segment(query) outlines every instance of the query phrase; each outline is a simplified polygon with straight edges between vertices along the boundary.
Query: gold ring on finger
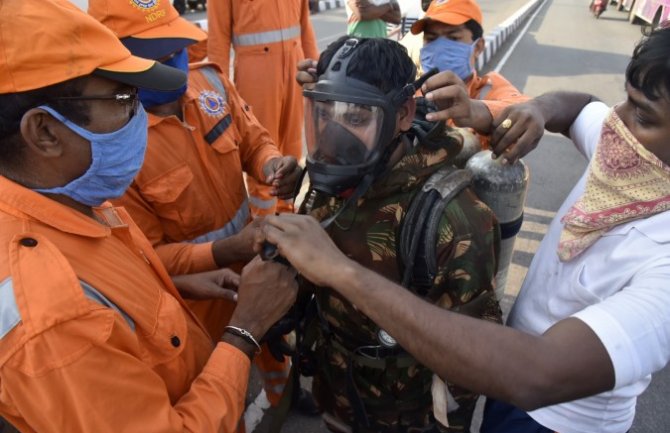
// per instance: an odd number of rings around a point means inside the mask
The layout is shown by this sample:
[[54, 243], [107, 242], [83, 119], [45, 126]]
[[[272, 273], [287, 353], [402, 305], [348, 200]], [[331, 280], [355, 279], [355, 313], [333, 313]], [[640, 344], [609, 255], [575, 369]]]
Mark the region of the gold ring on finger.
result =
[[500, 126], [505, 129], [507, 129], [511, 128], [512, 124], [512, 120], [508, 118], [506, 118], [501, 124]]

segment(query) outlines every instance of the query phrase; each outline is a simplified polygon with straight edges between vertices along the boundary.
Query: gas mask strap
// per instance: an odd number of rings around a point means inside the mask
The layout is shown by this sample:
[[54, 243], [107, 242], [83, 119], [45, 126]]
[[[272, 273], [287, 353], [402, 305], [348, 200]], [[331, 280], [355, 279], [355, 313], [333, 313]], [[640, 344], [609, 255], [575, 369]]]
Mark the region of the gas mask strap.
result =
[[300, 193], [305, 176], [307, 172], [306, 168], [302, 168], [302, 170], [294, 186], [294, 189], [292, 195], [292, 200], [295, 202], [296, 199]]
[[337, 212], [328, 218], [320, 222], [321, 227], [325, 229], [330, 225], [341, 215], [344, 210], [348, 208], [350, 204], [357, 201], [361, 197], [365, 194], [374, 181], [375, 176], [371, 173], [365, 175], [352, 194], [343, 205], [339, 208]]
[[394, 106], [398, 106], [414, 95], [419, 88], [431, 77], [440, 71], [436, 68], [432, 68], [416, 80], [406, 85], [397, 93], [392, 97], [392, 103]]

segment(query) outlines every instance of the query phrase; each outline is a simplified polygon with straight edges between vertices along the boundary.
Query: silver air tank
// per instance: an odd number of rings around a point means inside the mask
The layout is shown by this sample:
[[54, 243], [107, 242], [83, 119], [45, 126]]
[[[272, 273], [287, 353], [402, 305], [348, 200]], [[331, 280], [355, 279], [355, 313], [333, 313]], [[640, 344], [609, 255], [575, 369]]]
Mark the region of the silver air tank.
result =
[[482, 147], [478, 136], [469, 128], [456, 128], [463, 137], [463, 143], [462, 148], [458, 154], [456, 154], [453, 160], [453, 165], [459, 168], [464, 168], [468, 160], [474, 155], [482, 149]]
[[526, 165], [520, 160], [511, 165], [501, 163], [502, 158], [492, 159], [490, 150], [483, 150], [471, 157], [467, 162], [466, 166], [473, 174], [473, 187], [478, 196], [495, 214], [499, 222], [501, 230], [501, 248], [498, 269], [495, 279], [496, 286], [495, 291], [499, 302], [503, 297], [514, 246], [516, 236], [520, 229], [523, 221], [523, 213], [529, 176], [529, 171]]

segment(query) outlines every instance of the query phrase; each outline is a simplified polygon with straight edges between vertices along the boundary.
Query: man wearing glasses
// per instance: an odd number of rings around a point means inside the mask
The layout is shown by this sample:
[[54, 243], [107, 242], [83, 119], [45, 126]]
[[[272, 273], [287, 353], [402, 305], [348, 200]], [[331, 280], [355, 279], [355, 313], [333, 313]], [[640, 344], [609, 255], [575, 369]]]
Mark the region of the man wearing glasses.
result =
[[[295, 299], [294, 276], [283, 267], [254, 262], [244, 271], [239, 287], [239, 301], [226, 335], [215, 345], [183, 301], [150, 244], [123, 209], [112, 207], [106, 200], [121, 197], [143, 163], [146, 144], [146, 113], [137, 101], [136, 87], [170, 91], [184, 84], [184, 73], [131, 55], [108, 30], [65, 0], [3, 0], [0, 4], [0, 198], [0, 376], [0, 415], [24, 432], [66, 432], [234, 431], [243, 408], [250, 360], [258, 349], [257, 341]], [[26, 33], [39, 28], [39, 36]]]
[[[272, 186], [273, 194], [285, 198], [290, 197], [300, 170], [294, 157], [281, 155], [265, 128], [261, 126], [248, 106], [216, 64], [208, 63], [188, 64], [186, 48], [206, 38], [205, 33], [193, 24], [182, 18], [168, 2], [156, 2], [141, 9], [134, 1], [90, 0], [88, 13], [114, 31], [124, 45], [135, 55], [158, 60], [164, 64], [176, 67], [188, 74], [188, 83], [174, 91], [163, 92], [140, 89], [139, 96], [149, 115], [148, 147], [144, 164], [127, 193], [117, 203], [125, 207], [151, 242], [171, 276], [216, 270], [222, 267], [232, 267], [237, 271], [254, 256], [252, 241], [257, 222], [249, 224], [251, 218], [244, 174]], [[221, 337], [235, 304], [226, 298], [230, 292], [221, 290], [207, 295], [181, 293], [186, 297], [198, 297], [187, 302], [208, 330], [214, 341]], [[277, 362], [267, 350], [256, 361], [265, 379], [265, 391], [272, 405], [279, 403], [288, 374], [288, 362]]]

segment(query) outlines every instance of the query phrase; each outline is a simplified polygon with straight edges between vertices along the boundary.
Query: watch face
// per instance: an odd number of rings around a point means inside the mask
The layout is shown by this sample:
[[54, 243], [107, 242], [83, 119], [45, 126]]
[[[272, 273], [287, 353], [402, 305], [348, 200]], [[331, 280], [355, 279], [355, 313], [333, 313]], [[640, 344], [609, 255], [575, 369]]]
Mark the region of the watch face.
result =
[[381, 344], [386, 347], [389, 348], [395, 347], [397, 345], [397, 341], [389, 334], [384, 330], [380, 329], [378, 333], [378, 339]]

